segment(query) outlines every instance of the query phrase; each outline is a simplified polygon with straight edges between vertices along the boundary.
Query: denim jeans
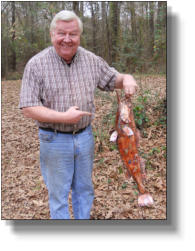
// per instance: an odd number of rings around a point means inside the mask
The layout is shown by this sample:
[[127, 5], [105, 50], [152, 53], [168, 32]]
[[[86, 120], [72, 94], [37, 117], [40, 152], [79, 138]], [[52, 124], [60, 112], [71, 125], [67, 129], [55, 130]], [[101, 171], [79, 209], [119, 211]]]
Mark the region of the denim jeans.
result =
[[68, 199], [69, 193], [72, 189], [72, 204], [74, 216], [75, 219], [89, 219], [94, 196], [92, 179], [91, 175], [92, 175], [94, 151], [94, 142], [91, 125], [80, 133], [72, 135], [73, 134], [65, 134], [56, 132], [52, 132], [39, 129], [40, 149], [40, 159], [41, 171], [43, 178], [48, 190], [50, 214], [51, 219], [70, 219]]

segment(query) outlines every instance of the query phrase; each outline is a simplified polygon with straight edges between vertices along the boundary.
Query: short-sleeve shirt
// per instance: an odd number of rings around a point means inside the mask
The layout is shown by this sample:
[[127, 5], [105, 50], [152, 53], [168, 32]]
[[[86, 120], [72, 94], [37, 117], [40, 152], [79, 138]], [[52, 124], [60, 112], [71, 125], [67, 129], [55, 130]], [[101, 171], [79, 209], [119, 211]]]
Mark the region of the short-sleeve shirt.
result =
[[73, 106], [78, 106], [80, 110], [89, 112], [93, 114], [92, 116], [83, 116], [81, 120], [76, 125], [59, 123], [49, 123], [36, 121], [39, 127], [50, 128], [66, 132], [72, 131], [84, 128], [89, 125], [94, 117], [95, 110], [94, 99], [94, 94], [96, 87], [97, 87], [105, 91], [113, 91], [115, 86], [116, 77], [118, 73], [115, 69], [109, 66], [102, 58], [87, 50], [81, 47], [78, 47], [77, 52], [69, 66], [56, 52], [55, 48], [52, 46], [47, 48], [36, 55], [29, 60], [25, 68], [23, 76], [20, 97], [20, 101], [19, 108], [38, 106], [43, 106], [63, 113]]

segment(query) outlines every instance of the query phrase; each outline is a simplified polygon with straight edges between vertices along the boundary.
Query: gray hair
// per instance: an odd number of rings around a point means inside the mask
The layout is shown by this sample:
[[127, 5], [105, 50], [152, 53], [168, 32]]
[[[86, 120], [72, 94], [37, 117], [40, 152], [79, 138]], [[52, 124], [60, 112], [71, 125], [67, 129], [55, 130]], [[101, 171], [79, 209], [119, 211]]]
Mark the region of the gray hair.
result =
[[77, 20], [81, 34], [83, 31], [83, 24], [80, 18], [72, 11], [63, 10], [61, 11], [55, 15], [50, 25], [50, 31], [54, 30], [56, 27], [56, 22], [60, 20], [66, 21]]

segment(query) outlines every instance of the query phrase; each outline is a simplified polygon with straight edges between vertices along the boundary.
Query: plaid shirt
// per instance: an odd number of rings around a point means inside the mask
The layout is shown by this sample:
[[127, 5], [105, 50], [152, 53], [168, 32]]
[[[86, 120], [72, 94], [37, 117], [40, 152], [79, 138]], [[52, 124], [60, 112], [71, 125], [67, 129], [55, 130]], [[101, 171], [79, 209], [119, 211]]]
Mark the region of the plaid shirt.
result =
[[53, 47], [49, 47], [36, 55], [30, 59], [25, 68], [22, 83], [19, 108], [38, 106], [44, 106], [60, 112], [65, 112], [72, 106], [78, 106], [80, 110], [91, 112], [94, 116], [83, 116], [81, 120], [75, 125], [58, 123], [46, 123], [37, 121], [37, 125], [40, 127], [50, 128], [66, 132], [84, 128], [89, 125], [94, 117], [95, 110], [94, 101], [94, 93], [96, 87], [106, 91], [113, 91], [114, 89], [117, 72], [114, 68], [112, 68], [101, 58], [79, 46], [77, 52], [72, 61], [70, 66], [58, 55]]

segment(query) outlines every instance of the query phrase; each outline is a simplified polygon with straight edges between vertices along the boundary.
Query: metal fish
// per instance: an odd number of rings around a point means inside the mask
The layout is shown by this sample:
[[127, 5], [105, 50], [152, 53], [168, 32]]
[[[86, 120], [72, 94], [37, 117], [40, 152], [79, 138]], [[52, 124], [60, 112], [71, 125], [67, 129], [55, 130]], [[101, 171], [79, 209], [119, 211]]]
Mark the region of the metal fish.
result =
[[137, 129], [135, 124], [132, 105], [129, 99], [127, 100], [126, 98], [120, 99], [118, 91], [116, 91], [117, 95], [118, 105], [116, 120], [116, 132], [114, 132], [120, 154], [126, 168], [126, 176], [128, 177], [132, 176], [138, 185], [138, 189], [140, 193], [138, 199], [138, 206], [149, 206], [153, 205], [153, 200], [151, 194], [147, 193], [143, 183], [143, 179], [145, 175], [144, 170], [144, 164], [143, 160], [139, 155], [138, 149], [139, 143], [139, 133]]

